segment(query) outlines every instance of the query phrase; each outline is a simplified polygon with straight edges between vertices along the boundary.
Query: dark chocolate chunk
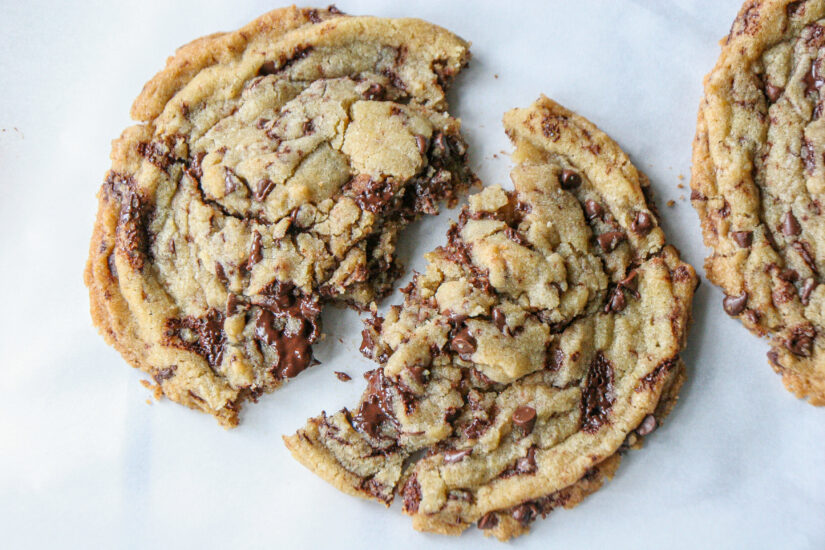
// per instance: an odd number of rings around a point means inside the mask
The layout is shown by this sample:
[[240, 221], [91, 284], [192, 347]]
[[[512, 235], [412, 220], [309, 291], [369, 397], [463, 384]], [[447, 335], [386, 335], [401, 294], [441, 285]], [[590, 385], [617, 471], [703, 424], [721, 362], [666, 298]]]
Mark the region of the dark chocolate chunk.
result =
[[379, 426], [386, 421], [395, 422], [392, 406], [392, 398], [389, 387], [389, 383], [384, 376], [382, 368], [367, 372], [364, 376], [368, 381], [368, 388], [359, 410], [353, 418], [356, 427], [362, 431], [373, 437], [377, 437]]
[[262, 245], [261, 234], [257, 231], [253, 231], [253, 236], [252, 243], [250, 251], [250, 255], [247, 262], [247, 269], [251, 269], [255, 265], [260, 262], [263, 258], [261, 250]]
[[615, 397], [613, 385], [614, 381], [613, 366], [600, 350], [595, 355], [590, 364], [587, 378], [582, 391], [582, 430], [588, 433], [596, 433], [602, 425], [607, 422]]
[[275, 183], [271, 180], [267, 178], [263, 178], [258, 182], [257, 187], [254, 196], [257, 201], [263, 202], [275, 186]]
[[723, 308], [728, 315], [735, 316], [744, 311], [748, 300], [748, 295], [746, 291], [743, 291], [739, 296], [726, 296], [723, 300]]
[[782, 231], [784, 235], [789, 236], [798, 236], [801, 232], [801, 227], [796, 218], [790, 210], [784, 216], [782, 220]]
[[260, 292], [265, 301], [260, 304], [261, 308], [256, 322], [255, 335], [258, 340], [269, 346], [274, 347], [279, 361], [273, 366], [273, 373], [279, 378], [290, 378], [314, 364], [311, 346], [320, 336], [320, 306], [316, 298], [306, 297], [295, 291], [293, 285], [281, 284], [276, 281]]
[[479, 529], [485, 530], [495, 528], [498, 524], [498, 518], [495, 512], [489, 512], [480, 518], [477, 525]]
[[751, 246], [753, 241], [753, 233], [750, 231], [735, 231], [731, 233], [732, 237], [739, 247], [743, 248], [747, 248]]
[[793, 269], [789, 268], [785, 268], [780, 271], [778, 275], [779, 278], [784, 281], [793, 283], [799, 279], [799, 273]]
[[227, 195], [233, 192], [239, 188], [242, 184], [241, 180], [231, 168], [225, 167], [225, 175], [224, 179], [225, 187], [225, 192]]
[[202, 317], [169, 318], [165, 323], [164, 340], [165, 344], [184, 349], [196, 353], [204, 358], [213, 369], [221, 363], [225, 338], [223, 328], [224, 314], [216, 309], [211, 309]]
[[403, 510], [409, 514], [417, 513], [421, 499], [421, 492], [419, 482], [418, 484], [416, 474], [413, 474], [407, 481], [404, 486], [402, 491], [403, 505]]

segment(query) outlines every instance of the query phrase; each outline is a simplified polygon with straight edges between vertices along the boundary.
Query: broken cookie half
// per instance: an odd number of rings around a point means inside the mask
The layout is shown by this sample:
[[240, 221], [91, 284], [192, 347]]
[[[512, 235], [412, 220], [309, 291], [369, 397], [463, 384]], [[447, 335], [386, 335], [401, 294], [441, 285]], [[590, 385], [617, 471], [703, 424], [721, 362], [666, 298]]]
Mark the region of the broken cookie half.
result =
[[468, 43], [442, 28], [418, 20], [344, 16], [333, 7], [326, 10], [288, 8], [270, 12], [237, 31], [203, 37], [181, 48], [145, 87], [131, 109], [138, 122], [113, 142], [112, 164], [99, 193], [99, 206], [85, 277], [90, 293], [92, 318], [105, 338], [133, 365], [153, 376], [157, 391], [175, 401], [216, 416], [224, 426], [235, 426], [242, 403], [271, 391], [313, 364], [312, 345], [320, 336], [319, 315], [324, 302], [340, 302], [362, 309], [388, 292], [401, 270], [395, 255], [397, 234], [419, 215], [437, 213], [440, 203], [454, 204], [475, 180], [467, 165], [466, 146], [459, 132], [459, 122], [446, 112], [445, 90], [469, 58]]
[[583, 118], [543, 96], [528, 109], [516, 109], [504, 115], [504, 126], [515, 147], [514, 192], [492, 186], [473, 196], [449, 232], [446, 244], [427, 255], [428, 267], [404, 290], [404, 304], [368, 321], [361, 350], [380, 365], [366, 375], [369, 384], [357, 408], [314, 418], [285, 442], [295, 457], [307, 467], [343, 491], [389, 504], [398, 495], [417, 530], [457, 535], [472, 524], [503, 540], [527, 532], [530, 522], [560, 506], [571, 507], [613, 475], [623, 449], [639, 446], [672, 408], [685, 375], [679, 354], [684, 346], [697, 277], [666, 242], [653, 205], [645, 198], [648, 182], [611, 139]]

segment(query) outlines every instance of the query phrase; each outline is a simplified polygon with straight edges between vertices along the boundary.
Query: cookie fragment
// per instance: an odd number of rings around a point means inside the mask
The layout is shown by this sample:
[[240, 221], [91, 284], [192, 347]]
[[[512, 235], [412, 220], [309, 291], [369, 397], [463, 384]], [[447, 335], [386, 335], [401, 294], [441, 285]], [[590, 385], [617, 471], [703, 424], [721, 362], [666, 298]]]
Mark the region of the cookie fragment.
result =
[[705, 263], [708, 279], [724, 290], [723, 308], [729, 315], [738, 317], [749, 330], [770, 340], [769, 362], [791, 392], [815, 405], [825, 405], [825, 319], [822, 314], [825, 297], [820, 287], [825, 251], [825, 224], [821, 215], [825, 190], [825, 122], [822, 117], [825, 49], [825, 5], [811, 1], [766, 0], [745, 2], [722, 46], [718, 63], [705, 80], [705, 94], [700, 105], [693, 154], [691, 202], [700, 216], [705, 244], [713, 250]]
[[405, 225], [422, 215], [437, 213], [442, 202], [452, 206], [475, 180], [467, 165], [466, 146], [459, 132], [459, 122], [446, 112], [445, 89], [469, 59], [467, 43], [443, 29], [419, 20], [343, 16], [339, 11], [289, 8], [266, 14], [238, 31], [201, 38], [180, 49], [135, 101], [131, 115], [141, 123], [127, 129], [113, 145], [112, 165], [99, 194], [99, 208], [85, 278], [90, 290], [93, 320], [104, 336], [133, 365], [154, 376], [164, 394], [172, 400], [215, 415], [224, 426], [236, 425], [241, 403], [271, 391], [313, 364], [312, 345], [320, 336], [320, 311], [325, 302], [339, 302], [361, 309], [388, 292], [401, 270], [395, 256], [396, 237]]
[[[343, 491], [389, 504], [397, 494], [417, 530], [457, 535], [473, 524], [502, 540], [525, 533], [533, 521], [560, 506], [571, 507], [613, 475], [624, 449], [638, 448], [673, 406], [685, 373], [679, 354], [684, 345], [697, 277], [666, 241], [643, 190], [649, 183], [613, 141], [586, 120], [543, 96], [528, 109], [515, 109], [504, 116], [505, 129], [515, 146], [514, 192], [491, 186], [474, 195], [447, 234], [447, 243], [427, 255], [428, 266], [404, 292], [404, 303], [365, 323], [363, 351], [381, 365], [368, 376], [369, 386], [357, 408], [314, 418], [284, 442], [298, 461]], [[601, 246], [599, 235], [621, 233], [613, 246]]]

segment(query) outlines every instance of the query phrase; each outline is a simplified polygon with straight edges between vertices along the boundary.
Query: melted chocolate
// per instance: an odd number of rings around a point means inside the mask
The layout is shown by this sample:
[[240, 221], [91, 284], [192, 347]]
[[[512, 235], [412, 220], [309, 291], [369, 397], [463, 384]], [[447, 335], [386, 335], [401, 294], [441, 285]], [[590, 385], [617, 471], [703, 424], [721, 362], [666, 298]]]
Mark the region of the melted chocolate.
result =
[[582, 390], [582, 430], [588, 433], [596, 433], [601, 426], [607, 422], [615, 397], [613, 383], [613, 366], [600, 350], [591, 361], [586, 382]]
[[223, 353], [223, 347], [226, 339], [223, 330], [224, 314], [216, 309], [210, 309], [204, 317], [185, 317], [180, 319], [172, 318], [166, 320], [164, 335], [164, 344], [180, 348], [196, 353], [204, 358], [213, 369], [220, 364]]

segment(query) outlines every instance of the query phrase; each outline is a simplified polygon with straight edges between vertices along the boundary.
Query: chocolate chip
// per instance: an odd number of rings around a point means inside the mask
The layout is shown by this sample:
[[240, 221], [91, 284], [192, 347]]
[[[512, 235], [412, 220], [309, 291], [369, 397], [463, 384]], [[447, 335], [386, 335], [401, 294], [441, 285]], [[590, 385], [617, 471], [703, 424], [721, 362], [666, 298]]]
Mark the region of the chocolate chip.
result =
[[368, 88], [363, 94], [364, 98], [371, 101], [376, 100], [380, 101], [384, 99], [386, 91], [383, 85], [376, 83], [372, 83]]
[[612, 231], [601, 234], [597, 238], [599, 245], [605, 252], [612, 252], [622, 241], [626, 240], [626, 235], [619, 231]]
[[509, 335], [511, 334], [508, 325], [507, 327], [506, 317], [503, 311], [498, 307], [494, 307], [492, 310], [492, 318], [493, 322], [499, 331], [505, 334]]
[[750, 231], [735, 231], [731, 233], [732, 237], [737, 244], [741, 248], [747, 248], [751, 246], [753, 241], [753, 233]]
[[250, 254], [249, 258], [247, 262], [247, 269], [251, 269], [255, 265], [261, 261], [263, 257], [261, 251], [262, 244], [261, 237], [260, 233], [257, 231], [253, 231], [253, 239], [251, 247]]
[[489, 512], [480, 518], [477, 525], [479, 529], [485, 530], [495, 528], [498, 524], [499, 520], [495, 512]]
[[233, 293], [229, 293], [227, 298], [226, 309], [226, 315], [229, 316], [235, 315], [238, 305], [242, 303], [237, 296]]
[[735, 316], [741, 313], [745, 309], [748, 299], [748, 295], [746, 291], [743, 291], [739, 296], [726, 296], [723, 300], [723, 308], [728, 315]]
[[166, 368], [160, 369], [153, 377], [157, 383], [172, 378], [175, 374], [176, 369], [177, 371], [177, 365], [172, 365]]
[[793, 269], [789, 268], [785, 268], [780, 271], [778, 275], [779, 278], [784, 281], [793, 283], [799, 279], [799, 274]]
[[809, 303], [811, 294], [817, 285], [816, 281], [812, 277], [805, 280], [800, 291], [800, 299], [802, 304], [807, 306]]
[[545, 360], [545, 367], [552, 371], [556, 371], [563, 366], [566, 355], [564, 351], [559, 348], [555, 348], [551, 353], [547, 353]]
[[273, 61], [266, 61], [260, 66], [258, 73], [259, 76], [265, 76], [277, 73], [277, 67]]
[[767, 95], [771, 103], [775, 103], [781, 96], [785, 89], [768, 83], [766, 83], [765, 90]]
[[642, 211], [636, 213], [636, 215], [634, 220], [631, 225], [632, 230], [639, 235], [644, 236], [648, 234], [653, 227], [653, 217], [649, 213]]
[[224, 180], [225, 186], [225, 192], [227, 195], [233, 192], [244, 185], [243, 180], [231, 169], [225, 166], [225, 176]]
[[610, 295], [610, 297], [604, 309], [605, 314], [611, 312], [618, 313], [624, 310], [627, 302], [621, 287], [617, 286], [613, 290]]
[[339, 380], [344, 382], [352, 380], [351, 379], [351, 378], [347, 373], [338, 371], [334, 371], [334, 373]]
[[585, 199], [585, 211], [587, 219], [591, 221], [602, 216], [604, 211], [601, 205], [595, 201], [591, 199]]
[[525, 503], [514, 508], [512, 512], [512, 517], [524, 526], [526, 526], [538, 515], [539, 511], [535, 505], [530, 503]]
[[416, 513], [420, 504], [421, 496], [420, 484], [417, 481], [417, 477], [414, 473], [404, 485], [402, 493], [403, 501], [403, 508], [406, 513]]
[[797, 326], [792, 329], [790, 337], [785, 343], [785, 347], [797, 356], [806, 357], [810, 357], [813, 350], [814, 339], [816, 335], [815, 330], [810, 326]]
[[220, 262], [215, 262], [215, 270], [216, 276], [221, 283], [226, 284], [228, 280], [223, 267]]
[[615, 400], [614, 383], [614, 373], [612, 364], [599, 350], [590, 363], [587, 378], [582, 391], [582, 430], [588, 433], [595, 433], [606, 422], [612, 409], [612, 405]]
[[444, 462], [447, 464], [451, 464], [459, 462], [472, 453], [472, 449], [464, 449], [462, 450], [449, 450], [444, 453]]
[[258, 182], [256, 191], [255, 192], [255, 199], [261, 202], [263, 202], [275, 186], [275, 183], [271, 180], [267, 178], [263, 178]]
[[454, 335], [450, 343], [450, 346], [453, 351], [459, 354], [462, 359], [469, 360], [469, 358], [476, 350], [476, 341], [469, 328], [465, 326]]
[[782, 220], [782, 232], [787, 236], [798, 236], [801, 232], [801, 227], [798, 222], [796, 218], [790, 210], [784, 216]]
[[625, 278], [618, 283], [618, 287], [619, 286], [630, 291], [638, 298], [638, 294], [635, 292], [638, 287], [638, 272], [635, 268], [627, 274]]
[[657, 421], [655, 417], [651, 414], [652, 415], [647, 415], [636, 429], [636, 433], [641, 436], [646, 436], [653, 432], [657, 427]]
[[519, 427], [524, 435], [528, 435], [532, 432], [536, 419], [536, 410], [532, 407], [523, 405], [516, 408], [512, 416], [512, 419], [515, 425]]
[[559, 183], [563, 189], [570, 190], [578, 187], [582, 183], [582, 179], [580, 175], [574, 171], [564, 169], [559, 176]]

